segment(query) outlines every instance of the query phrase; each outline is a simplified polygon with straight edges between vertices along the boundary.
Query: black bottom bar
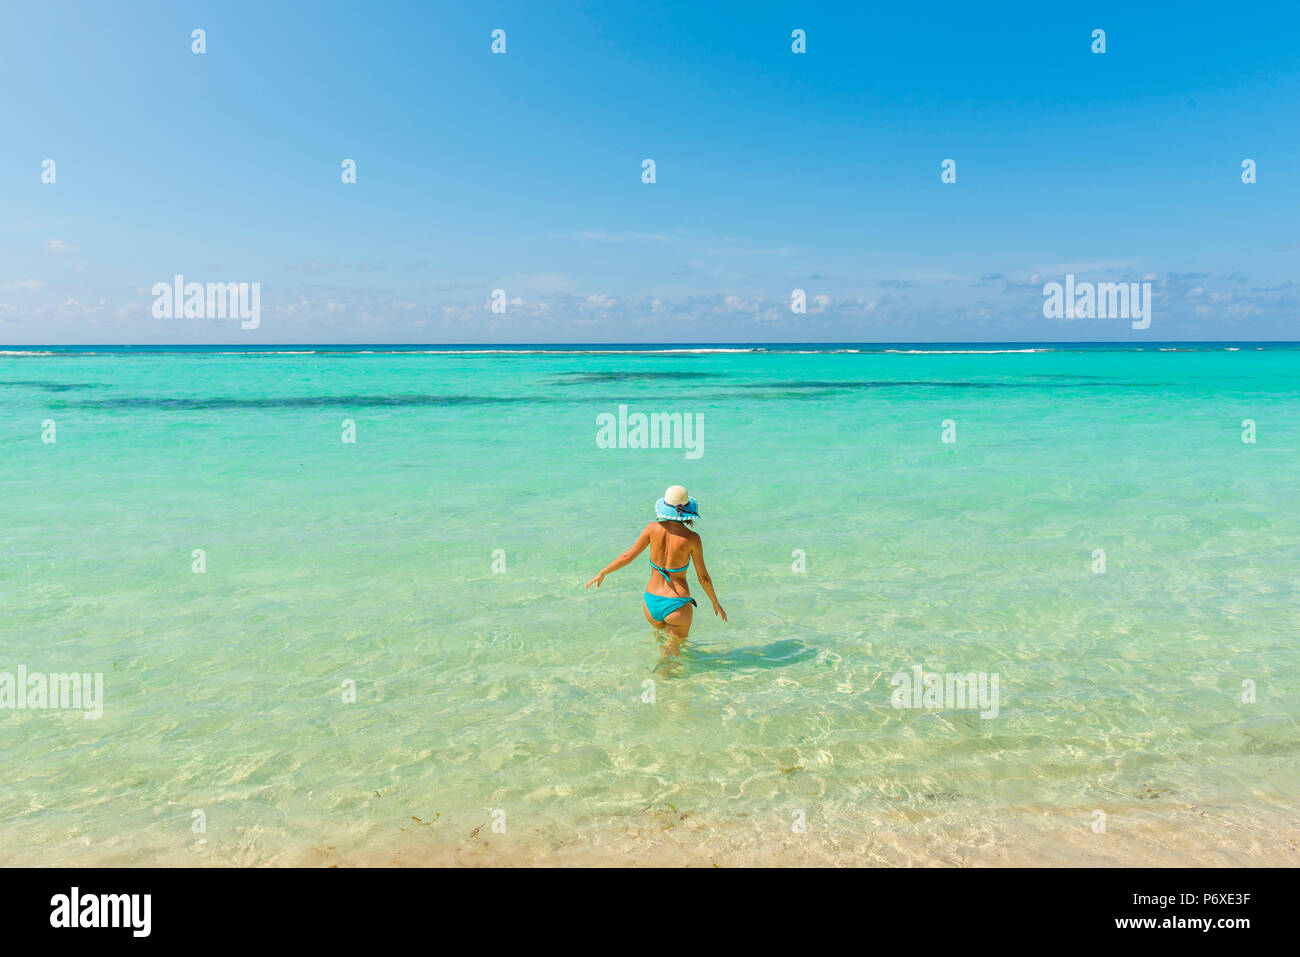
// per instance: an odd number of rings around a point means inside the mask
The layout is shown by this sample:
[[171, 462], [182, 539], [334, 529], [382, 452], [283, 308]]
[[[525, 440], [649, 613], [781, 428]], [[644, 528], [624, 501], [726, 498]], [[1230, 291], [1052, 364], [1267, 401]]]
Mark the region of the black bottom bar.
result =
[[664, 940], [693, 928], [693, 938], [729, 941], [793, 936], [809, 946], [826, 932], [847, 933], [873, 950], [887, 942], [983, 948], [998, 941], [1053, 946], [1100, 940], [1184, 947], [1196, 939], [1226, 949], [1294, 928], [1294, 869], [1069, 870], [752, 870], [685, 873], [646, 869], [621, 871], [433, 870], [42, 869], [0, 871], [0, 914], [6, 942], [109, 941], [130, 946], [148, 941], [304, 947], [309, 944], [369, 946], [405, 935], [430, 945], [463, 946], [465, 936], [496, 947], [511, 930], [538, 943], [611, 931], [607, 943]]

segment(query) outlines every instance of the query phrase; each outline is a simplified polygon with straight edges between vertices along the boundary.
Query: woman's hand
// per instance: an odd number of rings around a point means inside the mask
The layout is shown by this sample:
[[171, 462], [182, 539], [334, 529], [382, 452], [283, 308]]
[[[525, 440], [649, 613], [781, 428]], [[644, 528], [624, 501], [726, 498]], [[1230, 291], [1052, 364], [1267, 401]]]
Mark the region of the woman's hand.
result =
[[727, 616], [725, 611], [719, 603], [715, 601], [713, 604], [713, 610], [715, 614], [721, 617], [724, 622], [727, 622]]
[[605, 576], [604, 572], [600, 572], [583, 587], [588, 589], [593, 583], [599, 588]]

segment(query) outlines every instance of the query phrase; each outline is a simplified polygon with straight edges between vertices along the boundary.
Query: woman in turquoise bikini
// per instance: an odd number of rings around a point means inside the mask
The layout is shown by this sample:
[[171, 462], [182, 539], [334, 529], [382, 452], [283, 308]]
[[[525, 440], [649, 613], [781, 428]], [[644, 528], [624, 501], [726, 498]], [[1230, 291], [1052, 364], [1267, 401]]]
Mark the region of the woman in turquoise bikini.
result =
[[584, 587], [600, 586], [605, 576], [627, 565], [649, 546], [652, 573], [644, 594], [643, 608], [646, 619], [657, 629], [665, 629], [672, 640], [667, 653], [675, 655], [688, 635], [696, 603], [689, 593], [685, 573], [694, 557], [698, 581], [711, 601], [715, 614], [727, 621], [726, 614], [716, 597], [704, 560], [700, 536], [689, 527], [699, 516], [697, 505], [682, 486], [671, 486], [655, 506], [656, 520], [645, 527], [632, 547], [612, 562]]

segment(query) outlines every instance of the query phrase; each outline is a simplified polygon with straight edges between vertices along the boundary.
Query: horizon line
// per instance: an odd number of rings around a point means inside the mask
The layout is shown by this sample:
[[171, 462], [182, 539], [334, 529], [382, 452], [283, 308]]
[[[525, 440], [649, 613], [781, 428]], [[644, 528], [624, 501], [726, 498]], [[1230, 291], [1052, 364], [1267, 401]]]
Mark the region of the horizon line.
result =
[[551, 340], [523, 341], [405, 342], [391, 341], [373, 342], [351, 341], [313, 342], [295, 341], [248, 343], [222, 342], [197, 343], [189, 342], [159, 342], [137, 343], [109, 342], [0, 344], [0, 349], [58, 349], [102, 347], [121, 348], [216, 348], [239, 349], [279, 348], [293, 346], [317, 348], [342, 347], [384, 347], [501, 348], [545, 346], [619, 347], [663, 350], [671, 348], [766, 346], [958, 345], [1020, 346], [1039, 345], [1075, 346], [1102, 345], [1133, 347], [1170, 344], [1196, 345], [1247, 344], [1300, 345], [1300, 339], [1223, 339], [1073, 340], [1035, 339], [990, 340], [986, 339], [852, 340], [775, 340], [714, 340], [658, 342], [629, 341]]

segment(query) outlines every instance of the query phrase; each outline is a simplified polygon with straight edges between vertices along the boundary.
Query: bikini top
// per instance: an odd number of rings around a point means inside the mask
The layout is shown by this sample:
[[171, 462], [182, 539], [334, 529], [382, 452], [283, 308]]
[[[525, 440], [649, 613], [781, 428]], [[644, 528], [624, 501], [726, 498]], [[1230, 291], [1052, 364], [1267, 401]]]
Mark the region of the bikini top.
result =
[[652, 560], [650, 563], [652, 568], [660, 572], [667, 582], [671, 585], [674, 585], [667, 573], [670, 572], [678, 572], [686, 570], [690, 564], [690, 558], [688, 555], [687, 563], [679, 568], [663, 568], [657, 565]]

